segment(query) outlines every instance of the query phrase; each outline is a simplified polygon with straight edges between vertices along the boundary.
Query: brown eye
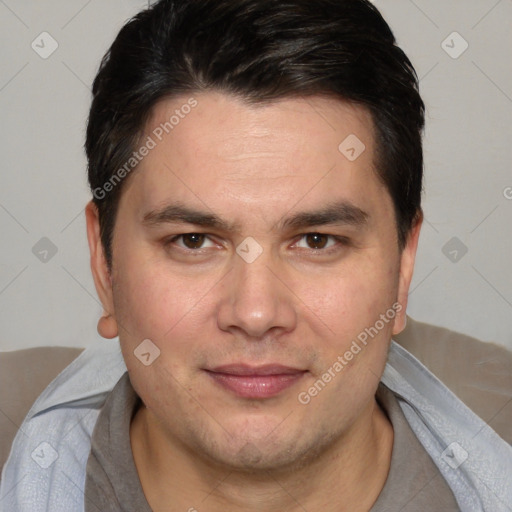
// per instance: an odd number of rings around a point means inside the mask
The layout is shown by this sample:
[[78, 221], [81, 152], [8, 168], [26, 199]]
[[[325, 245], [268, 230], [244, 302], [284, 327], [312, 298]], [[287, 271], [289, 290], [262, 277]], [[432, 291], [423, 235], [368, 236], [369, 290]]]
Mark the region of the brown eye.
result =
[[305, 235], [307, 244], [310, 248], [315, 249], [322, 249], [326, 247], [328, 243], [329, 239], [329, 235], [322, 234], [318, 233], [312, 233]]
[[201, 248], [204, 243], [206, 236], [203, 234], [192, 233], [190, 234], [185, 234], [181, 236], [184, 246], [189, 249], [197, 249]]

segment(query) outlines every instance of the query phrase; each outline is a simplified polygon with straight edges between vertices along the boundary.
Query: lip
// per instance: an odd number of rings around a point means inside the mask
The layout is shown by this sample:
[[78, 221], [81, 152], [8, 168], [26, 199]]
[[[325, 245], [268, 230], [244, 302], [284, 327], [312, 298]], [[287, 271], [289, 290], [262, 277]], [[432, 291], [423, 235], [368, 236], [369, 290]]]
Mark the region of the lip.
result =
[[206, 370], [207, 374], [218, 384], [224, 388], [242, 398], [262, 399], [274, 397], [300, 380], [307, 371], [281, 365], [273, 364], [258, 366], [253, 366], [242, 364], [233, 364], [217, 367], [211, 370]]

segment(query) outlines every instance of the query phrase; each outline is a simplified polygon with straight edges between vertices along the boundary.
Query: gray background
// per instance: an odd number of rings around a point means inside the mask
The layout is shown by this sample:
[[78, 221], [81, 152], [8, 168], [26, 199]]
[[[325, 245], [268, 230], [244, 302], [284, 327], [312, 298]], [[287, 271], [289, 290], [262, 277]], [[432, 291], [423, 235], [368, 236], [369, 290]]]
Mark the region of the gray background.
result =
[[[129, 0], [49, 0], [0, 0], [0, 107], [1, 111], [0, 166], [0, 228], [2, 236], [0, 266], [0, 351], [43, 345], [87, 346], [100, 339], [95, 327], [101, 311], [90, 273], [83, 209], [90, 196], [86, 182], [86, 162], [82, 148], [92, 81], [101, 58], [124, 22], [148, 2]], [[428, 112], [425, 142], [426, 174], [424, 205], [426, 220], [423, 228], [408, 312], [412, 317], [512, 347], [512, 120], [512, 0], [375, 0], [417, 70]], [[37, 53], [51, 50], [51, 41], [42, 33], [47, 31], [59, 46], [46, 60]]]

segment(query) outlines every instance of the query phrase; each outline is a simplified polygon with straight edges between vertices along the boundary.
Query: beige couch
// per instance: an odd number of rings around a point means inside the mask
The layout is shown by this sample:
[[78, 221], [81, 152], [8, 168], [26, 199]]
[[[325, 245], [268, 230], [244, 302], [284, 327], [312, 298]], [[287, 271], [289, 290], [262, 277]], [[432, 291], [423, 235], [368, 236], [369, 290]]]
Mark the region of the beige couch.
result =
[[[476, 339], [442, 328], [415, 321], [408, 316], [407, 328], [395, 340], [417, 357], [463, 401], [507, 441], [512, 444], [512, 353], [501, 347], [491, 343], [484, 343]], [[59, 347], [42, 347], [31, 349], [0, 353], [0, 469], [9, 453], [12, 441], [30, 407], [47, 385], [69, 364], [81, 353], [82, 349]]]

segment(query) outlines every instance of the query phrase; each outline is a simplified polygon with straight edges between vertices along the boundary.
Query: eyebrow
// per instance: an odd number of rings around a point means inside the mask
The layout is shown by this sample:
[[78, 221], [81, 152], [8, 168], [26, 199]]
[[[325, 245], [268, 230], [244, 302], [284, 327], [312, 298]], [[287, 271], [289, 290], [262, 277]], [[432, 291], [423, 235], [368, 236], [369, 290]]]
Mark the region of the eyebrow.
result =
[[[348, 201], [344, 200], [332, 203], [319, 210], [300, 212], [279, 221], [274, 227], [278, 229], [302, 229], [314, 226], [329, 225], [345, 225], [361, 228], [368, 224], [370, 214]], [[240, 231], [240, 225], [236, 223], [231, 223], [212, 213], [198, 210], [179, 204], [171, 204], [144, 214], [142, 223], [149, 227], [156, 227], [164, 224], [183, 223], [230, 232]]]

